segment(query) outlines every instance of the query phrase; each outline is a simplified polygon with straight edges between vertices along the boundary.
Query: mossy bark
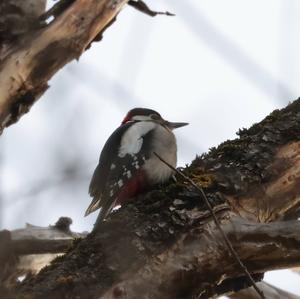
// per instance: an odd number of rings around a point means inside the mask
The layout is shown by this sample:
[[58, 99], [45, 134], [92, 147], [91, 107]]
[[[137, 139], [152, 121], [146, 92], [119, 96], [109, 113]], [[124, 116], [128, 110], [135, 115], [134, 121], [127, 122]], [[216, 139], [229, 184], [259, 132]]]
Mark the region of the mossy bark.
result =
[[[25, 280], [16, 290], [20, 298], [202, 298], [208, 298], [213, 295], [247, 287], [248, 284], [226, 248], [223, 241], [197, 191], [179, 178], [176, 183], [172, 181], [138, 197], [133, 201], [112, 214], [96, 233], [90, 234], [84, 239], [75, 241], [66, 254], [53, 262], [36, 276]], [[208, 153], [198, 157], [183, 171], [204, 188], [206, 194], [213, 206], [223, 227], [241, 258], [258, 281], [265, 270], [296, 266], [300, 264], [299, 248], [300, 242], [299, 236], [300, 228], [298, 221], [290, 221], [274, 222], [285, 219], [285, 215], [290, 215], [290, 219], [297, 219], [300, 215], [295, 212], [300, 200], [300, 100], [297, 100], [284, 109], [275, 111], [262, 121], [249, 129], [238, 131], [239, 138], [225, 142]]]

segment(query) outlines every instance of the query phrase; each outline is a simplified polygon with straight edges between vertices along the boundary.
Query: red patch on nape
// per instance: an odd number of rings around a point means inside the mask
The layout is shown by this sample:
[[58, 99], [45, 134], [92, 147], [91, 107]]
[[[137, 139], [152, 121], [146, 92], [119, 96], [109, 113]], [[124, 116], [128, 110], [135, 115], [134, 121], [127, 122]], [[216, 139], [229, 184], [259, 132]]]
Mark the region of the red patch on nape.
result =
[[131, 120], [132, 114], [131, 116], [130, 111], [125, 117], [122, 122], [121, 124], [124, 124]]
[[121, 205], [125, 203], [130, 201], [130, 199], [145, 189], [147, 181], [145, 174], [143, 170], [139, 170], [129, 181], [127, 181], [125, 185], [120, 191], [117, 197], [116, 205]]

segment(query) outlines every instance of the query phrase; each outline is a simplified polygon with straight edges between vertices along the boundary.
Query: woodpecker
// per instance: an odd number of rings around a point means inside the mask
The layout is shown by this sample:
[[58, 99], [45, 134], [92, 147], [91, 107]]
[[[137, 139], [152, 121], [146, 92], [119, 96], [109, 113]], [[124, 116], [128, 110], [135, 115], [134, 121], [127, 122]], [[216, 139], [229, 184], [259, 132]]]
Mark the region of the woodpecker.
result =
[[182, 122], [170, 122], [163, 119], [159, 113], [153, 110], [144, 108], [134, 108], [127, 113], [120, 126], [114, 131], [105, 144], [100, 155], [99, 163], [95, 170], [90, 183], [89, 190], [89, 194], [93, 199], [85, 213], [86, 216], [100, 208], [100, 212], [96, 224], [104, 220], [114, 207], [126, 203], [133, 197], [140, 192], [156, 184], [165, 182], [172, 176], [173, 172], [169, 167], [161, 162], [154, 153], [156, 153], [171, 165], [176, 167], [177, 159], [177, 151], [176, 138], [172, 131], [177, 128], [182, 127], [189, 124]]

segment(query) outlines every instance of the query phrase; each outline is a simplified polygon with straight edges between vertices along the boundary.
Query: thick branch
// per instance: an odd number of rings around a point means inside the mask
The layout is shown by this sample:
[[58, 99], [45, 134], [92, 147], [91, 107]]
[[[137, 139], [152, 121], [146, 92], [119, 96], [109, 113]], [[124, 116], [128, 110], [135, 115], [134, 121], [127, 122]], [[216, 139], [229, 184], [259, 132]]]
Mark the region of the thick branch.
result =
[[36, 254], [51, 253], [61, 253], [65, 251], [72, 243], [72, 239], [68, 239], [48, 240], [16, 240], [12, 241], [12, 246], [14, 249], [15, 254], [20, 255]]
[[8, 47], [9, 43], [16, 42], [21, 35], [30, 31], [37, 29], [39, 25], [38, 18], [45, 12], [46, 6], [46, 0], [6, 0], [0, 2], [0, 58], [1, 56], [1, 52], [5, 50], [6, 47]]
[[300, 204], [300, 190], [298, 187], [300, 184], [300, 141], [295, 141], [287, 144], [279, 149], [276, 154], [272, 164], [265, 167], [269, 177], [266, 182], [263, 178], [260, 185], [259, 185], [245, 196], [228, 196], [227, 198], [237, 212], [244, 217], [258, 221], [266, 222], [284, 218], [291, 219], [296, 219], [299, 214], [298, 208]]
[[[196, 231], [185, 235], [181, 241], [184, 245], [179, 245], [177, 250], [165, 255], [161, 256], [159, 260], [155, 259], [143, 267], [136, 273], [128, 273], [128, 279], [116, 285], [101, 298], [115, 298], [114, 293], [118, 291], [120, 298], [129, 298], [133, 299], [144, 298], [193, 298], [198, 294], [198, 298], [207, 298], [215, 294], [217, 281], [219, 285], [223, 280], [244, 275], [234, 263], [232, 258], [228, 259], [228, 252], [222, 248], [221, 236], [214, 226], [210, 225], [204, 228], [205, 232], [200, 235]], [[258, 273], [281, 268], [285, 268], [300, 264], [300, 221], [265, 224], [256, 224], [237, 221], [224, 227], [240, 257], [252, 273]], [[219, 249], [212, 252], [211, 247], [213, 243]], [[208, 287], [207, 277], [214, 278]], [[182, 289], [183, 285], [185, 289], [184, 294]]]
[[85, 237], [86, 233], [75, 233], [71, 231], [69, 227], [72, 221], [70, 218], [65, 217], [61, 217], [54, 226], [44, 227], [40, 227], [27, 224], [26, 228], [12, 231], [0, 231], [0, 284], [4, 282], [9, 282], [18, 276], [18, 273], [26, 271], [36, 272], [40, 270], [40, 268], [46, 265], [58, 255], [55, 253], [65, 253], [69, 247], [70, 248], [75, 238]]
[[122, 7], [129, 0], [77, 0], [71, 5], [58, 17], [48, 26], [35, 32], [24, 36], [21, 42], [13, 45], [6, 53], [2, 53], [0, 68], [0, 133], [7, 126], [17, 121], [20, 116], [29, 110], [30, 106], [39, 98], [48, 87], [47, 82], [58, 70], [73, 59], [78, 59], [83, 52], [90, 43], [116, 16]]
[[[260, 282], [257, 284], [262, 291], [263, 291], [267, 299], [300, 299], [300, 297], [298, 296], [278, 288], [265, 282]], [[249, 288], [230, 295], [226, 295], [231, 299], [259, 299], [256, 292], [253, 291], [253, 289]]]
[[[212, 295], [232, 291], [235, 281], [241, 281], [241, 287], [248, 287], [241, 278], [241, 274], [223, 243], [208, 212], [196, 191], [178, 178], [178, 183], [170, 183], [159, 189], [137, 197], [135, 201], [117, 211], [103, 224], [98, 232], [77, 243], [68, 253], [34, 277], [25, 281], [20, 290], [20, 296], [38, 298], [120, 298], [147, 298], [207, 298]], [[224, 143], [204, 156], [198, 158], [183, 171], [203, 187], [207, 196], [240, 257], [253, 274], [277, 268], [297, 266], [300, 262], [299, 247], [300, 243], [299, 238], [300, 227], [298, 221], [263, 224], [258, 222], [268, 222], [281, 219], [292, 209], [298, 205], [300, 198], [299, 181], [300, 139], [300, 99], [284, 109], [274, 112], [260, 123], [247, 130], [240, 132], [240, 138]]]
[[249, 129], [239, 131], [240, 138], [232, 141], [226, 141], [216, 149], [212, 149], [208, 155], [194, 161], [189, 169], [189, 173], [197, 179], [199, 183], [221, 192], [234, 211], [244, 218], [254, 221], [267, 222], [282, 219], [287, 215], [289, 219], [297, 219], [296, 209], [300, 203], [300, 139], [300, 100], [298, 100], [281, 111], [276, 110], [260, 123], [256, 124]]

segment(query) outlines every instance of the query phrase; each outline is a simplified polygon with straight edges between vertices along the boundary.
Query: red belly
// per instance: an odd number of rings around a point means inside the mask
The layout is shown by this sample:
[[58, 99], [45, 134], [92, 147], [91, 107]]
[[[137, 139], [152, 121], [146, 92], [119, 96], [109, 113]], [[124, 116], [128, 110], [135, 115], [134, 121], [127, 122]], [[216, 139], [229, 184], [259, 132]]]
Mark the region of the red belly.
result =
[[129, 180], [128, 180], [124, 186], [120, 191], [117, 197], [116, 205], [121, 205], [127, 202], [139, 193], [144, 190], [147, 184], [146, 176], [144, 172], [145, 171], [140, 170], [139, 172], [135, 174], [136, 175]]

